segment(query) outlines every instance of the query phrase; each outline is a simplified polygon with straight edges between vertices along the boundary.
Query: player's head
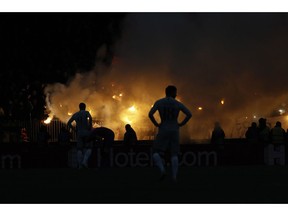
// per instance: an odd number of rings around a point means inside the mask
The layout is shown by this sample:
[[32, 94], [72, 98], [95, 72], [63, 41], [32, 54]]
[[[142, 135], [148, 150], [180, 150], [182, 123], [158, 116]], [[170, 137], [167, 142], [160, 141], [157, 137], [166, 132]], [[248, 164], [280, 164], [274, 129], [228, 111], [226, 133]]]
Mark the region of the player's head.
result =
[[171, 97], [176, 98], [177, 94], [177, 88], [174, 86], [171, 85], [167, 86], [165, 90], [166, 96], [167, 97]]
[[81, 110], [85, 110], [86, 108], [86, 104], [84, 103], [80, 103], [79, 106], [80, 111]]

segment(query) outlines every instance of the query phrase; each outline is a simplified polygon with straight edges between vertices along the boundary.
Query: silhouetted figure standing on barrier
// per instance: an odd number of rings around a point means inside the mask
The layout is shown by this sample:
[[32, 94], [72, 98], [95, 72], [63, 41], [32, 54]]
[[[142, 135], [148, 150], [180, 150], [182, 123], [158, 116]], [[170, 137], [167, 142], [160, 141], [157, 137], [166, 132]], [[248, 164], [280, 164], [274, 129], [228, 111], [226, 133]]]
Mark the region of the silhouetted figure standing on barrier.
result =
[[[171, 155], [172, 175], [174, 181], [178, 180], [177, 179], [178, 167], [179, 139], [179, 128], [187, 123], [192, 116], [191, 112], [180, 102], [175, 99], [177, 95], [177, 88], [174, 86], [169, 86], [165, 88], [166, 97], [161, 99], [160, 99], [155, 102], [149, 113], [149, 117], [152, 122], [158, 129], [158, 133], [156, 137], [155, 142], [153, 146], [153, 160], [156, 166], [160, 169], [161, 175], [161, 179], [165, 178], [166, 173], [160, 154], [166, 151], [166, 150], [170, 150]], [[186, 116], [179, 124], [178, 122], [178, 117], [181, 110]], [[161, 122], [159, 123], [155, 120], [154, 115], [157, 110], [160, 116]]]
[[250, 127], [248, 127], [247, 132], [246, 130], [245, 136], [247, 140], [248, 143], [251, 144], [256, 144], [258, 142], [259, 132], [257, 127], [257, 123], [256, 122], [252, 122]]
[[251, 157], [249, 158], [252, 158], [253, 162], [257, 162], [258, 164], [259, 157], [258, 153], [259, 145], [258, 147], [259, 139], [259, 131], [257, 127], [257, 123], [256, 122], [252, 122], [250, 128], [249, 126], [245, 134], [247, 144], [249, 145], [248, 148], [250, 151]]
[[259, 141], [264, 145], [268, 144], [270, 140], [269, 141], [270, 135], [270, 129], [266, 124], [266, 119], [262, 118], [260, 118], [259, 121], [258, 129], [259, 133]]
[[213, 131], [212, 132], [211, 140], [211, 144], [218, 145], [222, 145], [224, 144], [225, 134], [225, 133], [221, 126], [219, 122], [215, 122]]
[[219, 122], [215, 122], [214, 124], [214, 128], [212, 132], [211, 139], [210, 141], [212, 145], [213, 145], [217, 152], [219, 158], [218, 160], [220, 164], [224, 164], [225, 162], [224, 145], [225, 133], [221, 126]]
[[257, 155], [257, 159], [260, 164], [263, 164], [264, 160], [264, 148], [267, 147], [270, 141], [270, 129], [266, 124], [266, 119], [262, 118], [261, 118], [257, 121], [259, 122], [258, 127], [258, 136], [259, 134], [258, 140]]
[[[274, 147], [274, 151], [280, 152], [282, 148], [283, 150], [285, 145], [286, 141], [286, 135], [285, 131], [282, 127], [282, 126], [281, 122], [277, 121], [275, 125], [270, 131], [270, 136], [271, 142]], [[279, 164], [280, 163], [279, 158], [278, 159], [274, 159], [277, 164]]]
[[68, 129], [73, 129], [72, 122], [75, 121], [76, 123], [77, 144], [77, 156], [78, 168], [87, 167], [88, 167], [88, 159], [90, 158], [92, 151], [92, 142], [85, 141], [90, 134], [92, 126], [92, 118], [91, 114], [87, 111], [86, 110], [86, 104], [84, 103], [80, 103], [79, 106], [80, 111], [77, 112], [72, 115], [67, 124]]
[[130, 124], [126, 124], [125, 127], [126, 133], [125, 131], [124, 137], [124, 141], [123, 139], [124, 145], [134, 145], [136, 144], [138, 139], [137, 138], [136, 132], [134, 130], [131, 126]]
[[282, 126], [281, 122], [277, 121], [274, 127], [271, 129], [270, 134], [270, 138], [272, 143], [275, 147], [279, 145], [284, 145], [286, 141], [286, 135], [285, 131], [282, 127]]

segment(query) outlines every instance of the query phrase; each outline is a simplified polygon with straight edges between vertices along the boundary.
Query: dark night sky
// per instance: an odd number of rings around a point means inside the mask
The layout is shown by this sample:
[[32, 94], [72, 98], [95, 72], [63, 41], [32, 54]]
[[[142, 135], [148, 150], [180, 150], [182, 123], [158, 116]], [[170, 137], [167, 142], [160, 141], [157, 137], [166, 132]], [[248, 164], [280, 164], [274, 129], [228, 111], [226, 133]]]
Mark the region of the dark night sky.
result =
[[[145, 15], [140, 13], [133, 18], [140, 23], [138, 31], [142, 34], [142, 41], [136, 41], [138, 36], [137, 32], [133, 34], [136, 38], [131, 38], [131, 44], [135, 43], [134, 50], [130, 52], [136, 58], [141, 55], [140, 60], [148, 56], [147, 61], [151, 60], [151, 49], [155, 50], [152, 55], [157, 63], [162, 60], [156, 53], [171, 52], [177, 63], [177, 69], [188, 62], [194, 57], [194, 62], [199, 61], [200, 53], [220, 65], [222, 59], [227, 59], [227, 65], [236, 65], [240, 69], [248, 65], [250, 69], [260, 69], [265, 73], [276, 65], [261, 65], [262, 61], [266, 62], [273, 57], [276, 63], [286, 64], [282, 60], [286, 58], [287, 43], [285, 39], [288, 35], [287, 27], [288, 23], [287, 14], [248, 13], [193, 13], [187, 14], [181, 13]], [[78, 70], [90, 70], [94, 66], [97, 49], [104, 43], [114, 45], [121, 38], [122, 28], [121, 22], [126, 15], [122, 13], [20, 13], [2, 13], [0, 18], [1, 30], [0, 38], [1, 44], [1, 73], [25, 74], [37, 79], [53, 81], [50, 75], [54, 73], [59, 74], [56, 79], [64, 79], [58, 76], [65, 73], [73, 74]]]
[[[99, 47], [104, 43], [111, 45], [115, 42], [115, 39], [120, 37], [120, 23], [125, 14], [123, 13], [0, 13], [0, 20], [1, 32], [0, 36], [1, 50], [0, 55], [1, 61], [1, 74], [12, 73], [15, 78], [14, 74], [29, 76], [32, 81], [36, 79], [45, 82], [65, 81], [61, 74], [73, 74], [78, 70], [90, 70], [94, 65], [96, 52]], [[50, 75], [55, 74], [56, 78]]]

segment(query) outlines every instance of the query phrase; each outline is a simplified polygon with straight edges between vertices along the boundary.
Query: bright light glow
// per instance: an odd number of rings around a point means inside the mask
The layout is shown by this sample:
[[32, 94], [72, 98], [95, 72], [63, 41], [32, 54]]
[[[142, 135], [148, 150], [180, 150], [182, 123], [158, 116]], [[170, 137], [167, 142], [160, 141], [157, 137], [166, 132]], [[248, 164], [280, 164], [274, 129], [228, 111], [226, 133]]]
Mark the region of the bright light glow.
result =
[[122, 97], [124, 95], [121, 93], [120, 92], [119, 97]]
[[66, 113], [69, 115], [67, 116], [72, 116], [72, 113], [70, 112]]
[[115, 100], [120, 101], [122, 100], [121, 96], [122, 98], [122, 94], [123, 93], [119, 94], [119, 97], [118, 95], [114, 95], [111, 97]]
[[131, 112], [135, 112], [136, 110], [135, 106], [134, 105], [130, 107], [127, 109]]
[[281, 109], [279, 109], [280, 116], [281, 115], [285, 113], [285, 110]]
[[202, 107], [198, 107], [198, 110], [202, 110], [203, 108]]
[[224, 99], [222, 99], [220, 103], [223, 105], [224, 105]]
[[255, 115], [252, 117], [255, 119], [258, 117]]
[[46, 124], [50, 124], [53, 118], [53, 116], [49, 116], [44, 122]]
[[139, 114], [134, 104], [133, 106], [129, 107], [129, 108], [122, 111], [120, 115], [122, 121], [126, 124], [131, 124], [137, 122], [139, 119]]
[[127, 115], [126, 117], [123, 118], [124, 123], [127, 124], [132, 124], [132, 120], [129, 119]]

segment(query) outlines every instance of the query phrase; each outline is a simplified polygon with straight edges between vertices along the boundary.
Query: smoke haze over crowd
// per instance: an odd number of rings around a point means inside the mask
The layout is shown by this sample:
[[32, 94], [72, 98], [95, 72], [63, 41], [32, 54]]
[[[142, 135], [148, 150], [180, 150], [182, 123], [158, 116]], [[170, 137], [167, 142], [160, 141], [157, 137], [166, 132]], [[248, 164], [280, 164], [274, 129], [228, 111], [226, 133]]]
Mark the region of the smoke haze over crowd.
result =
[[[72, 113], [78, 111], [78, 104], [83, 101], [87, 104], [87, 110], [91, 111], [94, 118], [103, 121], [103, 125], [116, 130], [129, 123], [139, 131], [142, 127], [148, 129], [152, 127], [147, 116], [150, 108], [155, 100], [164, 96], [164, 90], [166, 86], [172, 84], [178, 87], [178, 99], [188, 106], [194, 115], [184, 130], [188, 138], [208, 138], [215, 122], [219, 120], [228, 137], [236, 137], [241, 136], [237, 123], [245, 123], [245, 127], [253, 121], [257, 121], [261, 117], [269, 118], [286, 114], [288, 94], [287, 80], [288, 14], [249, 13], [130, 13], [125, 18], [122, 24], [122, 37], [116, 43], [114, 49], [114, 56], [111, 66], [106, 66], [100, 61], [107, 53], [107, 48], [104, 43], [97, 53], [97, 59], [93, 70], [80, 73], [73, 77], [65, 84], [55, 83], [46, 87], [48, 107], [51, 113], [63, 121], [67, 121]], [[286, 130], [287, 125], [283, 117], [282, 124]]]

